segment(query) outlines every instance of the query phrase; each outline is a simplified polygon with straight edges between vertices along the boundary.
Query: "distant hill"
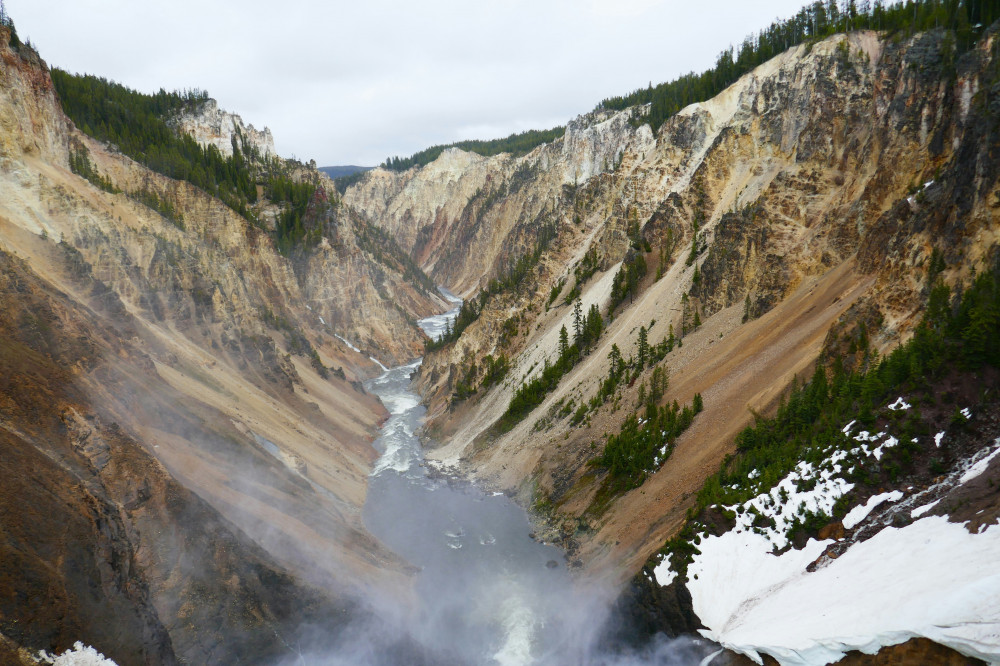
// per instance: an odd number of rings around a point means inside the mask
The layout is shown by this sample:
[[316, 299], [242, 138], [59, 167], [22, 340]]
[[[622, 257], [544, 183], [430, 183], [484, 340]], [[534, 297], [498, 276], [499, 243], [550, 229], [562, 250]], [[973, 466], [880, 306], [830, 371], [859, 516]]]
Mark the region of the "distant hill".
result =
[[320, 167], [319, 170], [326, 174], [332, 179], [334, 179], [373, 169], [375, 167], [370, 167], [351, 165], [343, 165], [341, 166], [332, 166]]

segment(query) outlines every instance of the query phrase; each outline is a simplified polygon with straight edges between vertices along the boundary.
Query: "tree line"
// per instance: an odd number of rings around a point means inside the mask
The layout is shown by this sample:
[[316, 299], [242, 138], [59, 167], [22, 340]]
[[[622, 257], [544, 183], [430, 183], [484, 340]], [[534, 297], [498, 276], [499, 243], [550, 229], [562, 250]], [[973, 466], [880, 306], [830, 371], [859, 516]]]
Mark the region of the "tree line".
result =
[[434, 161], [448, 148], [457, 148], [487, 157], [504, 153], [509, 153], [516, 157], [526, 154], [538, 146], [556, 140], [564, 134], [566, 128], [562, 126], [546, 130], [530, 130], [512, 134], [507, 137], [489, 140], [468, 140], [442, 145], [436, 145], [418, 152], [404, 159], [397, 156], [388, 158], [381, 166], [394, 171], [404, 171], [415, 166], [423, 166]]
[[745, 38], [738, 49], [730, 47], [719, 54], [714, 67], [699, 74], [692, 72], [667, 82], [603, 100], [598, 108], [620, 110], [639, 105], [650, 104], [648, 113], [636, 122], [650, 124], [654, 132], [667, 119], [688, 105], [712, 98], [734, 82], [741, 76], [791, 47], [804, 43], [813, 43], [836, 33], [862, 29], [871, 29], [893, 34], [908, 35], [941, 27], [955, 32], [955, 45], [959, 53], [971, 48], [982, 31], [1000, 17], [1000, 0], [912, 0], [888, 5], [882, 0], [875, 0], [874, 5], [868, 0], [827, 0], [812, 2], [789, 19], [776, 21], [766, 28]]
[[574, 367], [590, 350], [599, 338], [604, 326], [604, 322], [596, 304], [591, 305], [586, 315], [583, 314], [581, 303], [578, 299], [574, 306], [573, 320], [574, 334], [573, 344], [569, 343], [569, 334], [565, 326], [561, 327], [559, 334], [558, 353], [555, 363], [546, 358], [541, 372], [531, 379], [526, 379], [515, 391], [506, 410], [497, 423], [500, 432], [507, 432], [544, 401], [545, 397], [558, 386], [560, 379]]
[[[277, 248], [285, 253], [302, 244], [314, 244], [319, 241], [317, 227], [305, 223], [306, 210], [318, 187], [314, 182], [293, 177], [286, 163], [275, 157], [268, 159], [238, 131], [232, 136], [232, 154], [225, 157], [215, 145], [201, 146], [189, 135], [175, 131], [167, 121], [181, 113], [198, 111], [210, 97], [207, 91], [198, 89], [168, 92], [161, 88], [156, 94], [146, 94], [97, 76], [72, 74], [59, 69], [52, 69], [50, 74], [64, 112], [84, 133], [114, 146], [124, 154], [153, 170], [171, 178], [188, 182], [220, 200], [249, 221], [256, 223], [256, 217], [250, 207], [258, 201], [258, 184], [262, 185], [265, 198], [282, 207], [274, 232]], [[71, 154], [71, 167], [87, 177], [87, 165], [77, 154]], [[164, 212], [169, 203], [161, 201], [156, 210], [173, 219], [177, 217]]]

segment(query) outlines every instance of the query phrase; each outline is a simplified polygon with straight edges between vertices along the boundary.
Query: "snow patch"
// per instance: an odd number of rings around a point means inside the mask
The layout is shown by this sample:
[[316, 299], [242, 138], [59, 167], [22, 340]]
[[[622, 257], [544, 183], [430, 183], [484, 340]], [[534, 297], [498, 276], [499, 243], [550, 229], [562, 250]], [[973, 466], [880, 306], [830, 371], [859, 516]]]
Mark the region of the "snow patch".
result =
[[941, 500], [939, 499], [930, 503], [914, 509], [911, 512], [911, 518], [916, 519], [928, 512], [936, 506]]
[[865, 504], [856, 506], [846, 515], [842, 522], [845, 529], [852, 529], [863, 521], [876, 507], [885, 502], [896, 502], [905, 495], [899, 490], [871, 496]]
[[343, 342], [353, 351], [360, 354], [361, 350], [355, 346], [343, 337], [340, 335], [335, 333], [334, 336]]
[[659, 564], [654, 569], [654, 575], [657, 583], [661, 586], [666, 586], [671, 584], [678, 574], [671, 569], [671, 563], [669, 555], [663, 557]]
[[888, 409], [894, 411], [911, 409], [912, 405], [904, 401], [903, 397], [899, 396], [896, 401], [889, 405], [888, 404]]
[[939, 448], [941, 444], [941, 442], [945, 434], [945, 431], [940, 431], [942, 432], [937, 433], [934, 437], [935, 446]]
[[[838, 463], [846, 454], [837, 451], [830, 459], [831, 463], [827, 468], [817, 470], [811, 463], [801, 462], [784, 478], [768, 492], [757, 496], [741, 505], [724, 507], [737, 513], [735, 532], [757, 531], [777, 549], [781, 549], [788, 545], [787, 533], [796, 522], [811, 513], [830, 515], [837, 500], [853, 488], [852, 484], [837, 476], [840, 470]], [[758, 520], [759, 515], [769, 524], [765, 527], [753, 527]], [[812, 486], [811, 490], [799, 490], [800, 482], [808, 482], [800, 485]]]

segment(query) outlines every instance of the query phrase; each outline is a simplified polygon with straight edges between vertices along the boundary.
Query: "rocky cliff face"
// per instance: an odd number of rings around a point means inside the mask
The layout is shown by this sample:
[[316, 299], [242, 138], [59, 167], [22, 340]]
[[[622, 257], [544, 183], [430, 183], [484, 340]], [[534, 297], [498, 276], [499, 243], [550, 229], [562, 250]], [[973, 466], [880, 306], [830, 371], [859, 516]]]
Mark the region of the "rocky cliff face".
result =
[[[63, 115], [44, 64], [32, 53], [9, 50], [6, 31], [0, 30], [0, 239], [4, 383], [0, 426], [5, 442], [3, 501], [32, 511], [4, 511], [3, 604], [0, 632], [4, 650], [62, 650], [82, 639], [122, 663], [223, 663], [268, 660], [292, 645], [292, 630], [305, 619], [334, 627], [344, 622], [354, 594], [363, 587], [406, 584], [400, 563], [366, 534], [359, 517], [374, 452], [369, 443], [386, 410], [359, 383], [381, 370], [368, 356], [377, 349], [386, 362], [414, 357], [421, 339], [411, 320], [444, 309], [440, 299], [404, 275], [407, 267], [358, 235], [348, 221], [335, 239], [333, 224], [319, 247], [287, 258], [276, 251], [270, 236], [201, 190], [159, 175], [77, 132]], [[86, 149], [95, 168], [123, 193], [103, 192], [67, 168], [70, 147]], [[173, 222], [125, 194], [145, 189], [170, 202], [182, 217]]]
[[569, 122], [564, 137], [517, 160], [505, 154], [487, 158], [455, 149], [446, 150], [434, 163], [399, 174], [378, 168], [344, 194], [344, 203], [391, 234], [435, 280], [458, 293], [473, 294], [494, 278], [499, 277], [520, 257], [532, 251], [541, 229], [558, 221], [573, 221], [577, 189], [598, 174], [607, 174], [620, 165], [627, 149], [640, 155], [652, 145], [652, 134], [647, 125], [635, 129], [629, 121], [642, 110], [630, 110], [618, 113], [596, 112]]
[[[429, 166], [399, 174], [378, 170], [345, 194], [345, 202], [381, 226], [412, 240], [406, 246], [437, 281], [468, 295], [483, 285], [482, 266], [491, 278], [532, 248], [545, 224], [556, 224], [556, 236], [518, 286], [490, 298], [483, 313], [454, 344], [425, 359], [420, 383], [431, 402], [431, 429], [447, 443], [433, 455], [463, 466], [483, 480], [548, 508], [580, 564], [617, 576], [634, 570], [680, 523], [690, 498], [731, 447], [732, 438], [756, 410], [767, 410], [794, 376], [808, 372], [832, 323], [861, 311], [875, 313], [873, 339], [883, 351], [906, 337], [920, 311], [932, 248], [944, 253], [951, 282], [985, 258], [996, 244], [996, 161], [991, 149], [995, 47], [992, 35], [951, 67], [944, 33], [931, 31], [903, 42], [882, 41], [875, 33], [859, 32], [792, 49], [746, 75], [714, 99], [684, 109], [653, 134], [640, 120], [642, 109], [589, 115], [569, 124], [565, 137], [520, 158], [463, 156], [453, 150]], [[600, 479], [589, 467], [607, 433], [617, 431], [647, 378], [645, 374], [611, 401], [588, 412], [581, 424], [570, 425], [569, 413], [592, 400], [608, 370], [607, 355], [615, 344], [626, 358], [635, 354], [640, 326], [651, 343], [686, 332], [683, 346], [664, 360], [672, 381], [664, 399], [685, 403], [701, 392], [706, 407], [660, 472], [595, 515], [593, 506]], [[502, 437], [492, 429], [522, 379], [556, 358], [560, 326], [573, 330], [572, 312], [563, 299], [578, 293], [585, 311], [593, 302], [611, 322], [594, 351], [582, 360], [533, 413]], [[485, 356], [503, 353], [513, 361], [506, 381], [458, 401], [454, 389]], [[629, 299], [609, 312], [612, 279], [623, 262], [641, 254], [649, 270]], [[596, 258], [596, 268], [577, 272], [589, 250]]]
[[245, 125], [242, 119], [239, 115], [220, 109], [216, 100], [208, 99], [195, 110], [184, 113], [171, 120], [171, 124], [179, 131], [191, 135], [202, 147], [212, 145], [219, 149], [222, 155], [227, 157], [233, 154], [233, 137], [241, 139], [258, 152], [261, 157], [276, 156], [274, 141], [270, 129], [266, 127], [262, 130], [255, 129], [253, 125]]
[[5, 305], [0, 321], [4, 342], [0, 362], [4, 375], [0, 412], [0, 437], [3, 441], [3, 529], [0, 639], [8, 653], [5, 663], [20, 663], [17, 649], [65, 649], [82, 638], [122, 663], [212, 663], [280, 657], [284, 650], [273, 639], [274, 634], [292, 639], [300, 621], [289, 609], [304, 602], [305, 616], [338, 624], [350, 607], [308, 589], [274, 563], [274, 559], [197, 495], [182, 486], [154, 456], [156, 443], [137, 440], [129, 428], [93, 410], [93, 392], [127, 388], [127, 373], [141, 369], [148, 380], [157, 375], [152, 361], [123, 336], [133, 331], [100, 321], [35, 275], [25, 261], [4, 252], [0, 254], [0, 289]]

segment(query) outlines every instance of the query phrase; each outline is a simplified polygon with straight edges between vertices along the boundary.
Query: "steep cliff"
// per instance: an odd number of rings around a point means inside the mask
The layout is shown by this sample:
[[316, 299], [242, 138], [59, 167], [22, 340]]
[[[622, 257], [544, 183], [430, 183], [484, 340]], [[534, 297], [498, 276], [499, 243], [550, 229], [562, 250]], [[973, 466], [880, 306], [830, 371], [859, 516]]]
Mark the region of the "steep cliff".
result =
[[[319, 203], [313, 216], [330, 236], [286, 256], [278, 252], [270, 234], [195, 186], [164, 177], [78, 132], [63, 114], [45, 65], [30, 48], [9, 49], [7, 29], [0, 29], [0, 250], [3, 266], [4, 383], [0, 422], [5, 439], [4, 501], [32, 511], [4, 511], [3, 531], [11, 537], [3, 559], [3, 649], [62, 650], [83, 639], [120, 663], [213, 663], [276, 658], [293, 644], [291, 631], [302, 622], [343, 625], [355, 595], [367, 587], [405, 585], [404, 566], [366, 533], [359, 516], [375, 451], [369, 443], [386, 410], [359, 382], [381, 371], [369, 353], [390, 361], [413, 358], [422, 337], [411, 320], [445, 308], [387, 243], [377, 244], [361, 222], [330, 223], [334, 202]], [[86, 154], [93, 183], [75, 172]], [[154, 210], [149, 201], [169, 202], [170, 216]]]
[[264, 157], [277, 155], [271, 130], [266, 127], [262, 130], [255, 129], [253, 125], [245, 125], [242, 119], [239, 115], [220, 109], [216, 100], [210, 98], [195, 109], [180, 114], [170, 119], [170, 123], [179, 131], [189, 134], [200, 144], [204, 146], [214, 145], [225, 157], [233, 154], [233, 139], [242, 140]]

